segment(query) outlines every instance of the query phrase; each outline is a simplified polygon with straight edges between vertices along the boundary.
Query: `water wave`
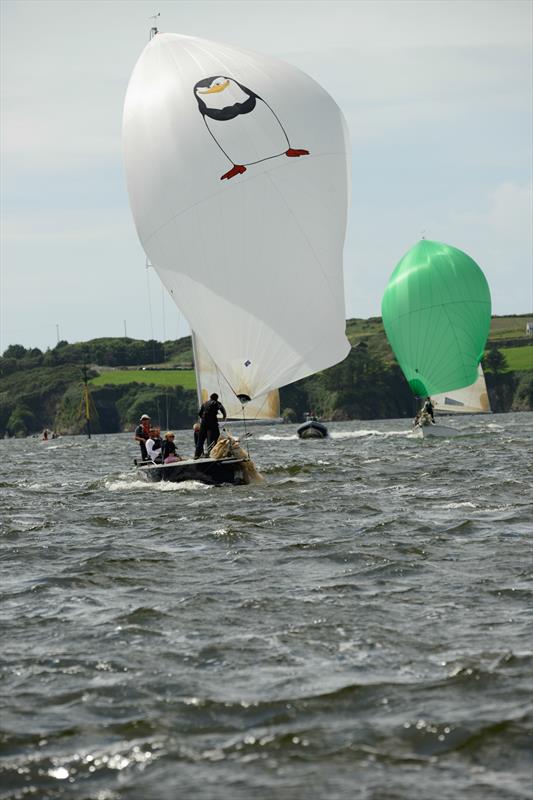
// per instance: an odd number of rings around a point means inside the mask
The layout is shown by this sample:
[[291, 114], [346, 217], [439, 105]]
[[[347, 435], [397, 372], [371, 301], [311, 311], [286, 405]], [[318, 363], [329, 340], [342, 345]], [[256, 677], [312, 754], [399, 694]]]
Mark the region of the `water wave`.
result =
[[527, 555], [531, 547], [533, 414], [498, 416], [504, 433], [487, 431], [487, 420], [475, 419], [467, 427], [483, 435], [420, 444], [409, 440], [406, 420], [328, 423], [332, 440], [295, 443], [295, 428], [273, 428], [254, 439], [253, 456], [267, 477], [261, 485], [242, 487], [144, 483], [130, 468], [134, 445], [129, 434], [106, 437], [68, 451], [73, 459], [20, 439], [1, 444], [10, 475], [3, 478], [2, 551], [2, 729], [0, 733], [1, 800], [23, 800], [27, 797], [73, 800], [173, 800], [177, 795], [202, 800], [264, 800], [275, 797], [341, 800], [359, 793], [364, 800], [412, 800], [414, 794], [446, 800], [513, 800], [530, 797], [531, 719], [531, 579]]

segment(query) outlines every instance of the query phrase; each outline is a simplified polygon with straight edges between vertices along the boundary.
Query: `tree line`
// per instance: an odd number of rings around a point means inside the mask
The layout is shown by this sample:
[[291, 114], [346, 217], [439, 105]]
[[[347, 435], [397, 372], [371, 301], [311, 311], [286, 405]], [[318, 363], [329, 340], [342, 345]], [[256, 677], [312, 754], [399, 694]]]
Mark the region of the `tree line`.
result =
[[[9, 346], [0, 359], [0, 436], [25, 436], [49, 428], [65, 434], [82, 433], [85, 428], [83, 401], [82, 365], [123, 366], [164, 363], [169, 357], [184, 362], [192, 358], [190, 336], [173, 342], [161, 342], [120, 339], [98, 339], [83, 343], [70, 344], [63, 342], [47, 351], [15, 345]], [[398, 365], [384, 358], [376, 335], [359, 340], [342, 363], [280, 389], [282, 415], [289, 422], [301, 421], [307, 411], [325, 419], [338, 420], [412, 417], [416, 409], [416, 402]], [[94, 432], [110, 433], [133, 429], [142, 413], [147, 413], [163, 427], [183, 428], [193, 424], [197, 413], [197, 399], [195, 390], [133, 382], [122, 385], [105, 385], [91, 390], [92, 408], [91, 428]], [[495, 346], [490, 346], [483, 361], [492, 409], [496, 411], [533, 409], [533, 372], [518, 373], [508, 372], [504, 356]], [[96, 375], [97, 371], [89, 369], [89, 377]]]

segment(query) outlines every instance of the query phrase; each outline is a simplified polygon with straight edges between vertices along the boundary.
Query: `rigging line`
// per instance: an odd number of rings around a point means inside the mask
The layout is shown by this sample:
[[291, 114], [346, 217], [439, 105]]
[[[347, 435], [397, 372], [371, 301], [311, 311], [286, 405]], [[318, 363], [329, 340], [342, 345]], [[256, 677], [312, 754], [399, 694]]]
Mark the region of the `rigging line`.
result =
[[147, 293], [148, 301], [149, 316], [150, 326], [150, 337], [152, 341], [153, 355], [154, 360], [155, 358], [154, 330], [153, 323], [153, 318], [152, 305], [150, 284], [149, 275], [150, 262], [146, 256], [146, 264], [145, 262], [146, 272]]
[[[243, 414], [243, 423], [245, 434], [245, 438], [247, 454], [250, 460], [250, 453], [248, 439], [248, 435], [246, 423], [245, 410], [245, 406], [241, 402], [241, 407]], [[233, 388], [227, 379], [224, 374], [219, 368], [217, 364], [213, 361], [216, 371], [218, 381], [220, 386], [220, 376], [221, 376], [235, 396], [237, 396]]]
[[[153, 315], [150, 285], [149, 274], [149, 268], [152, 266], [147, 256], [145, 261], [148, 300], [148, 304], [150, 323], [150, 331], [152, 346], [152, 362], [155, 366], [157, 362], [156, 343], [154, 335]], [[156, 405], [157, 409], [158, 420], [161, 421], [161, 409], [159, 399], [159, 395], [157, 395]], [[163, 345], [162, 353], [164, 358], [164, 343]]]
[[242, 404], [241, 405], [243, 416], [243, 423], [245, 434], [245, 440], [248, 459], [250, 459], [250, 455], [248, 439], [248, 435], [246, 423], [245, 406], [246, 405]]
[[[162, 326], [162, 363], [165, 364], [166, 360], [166, 351], [165, 347], [166, 337], [166, 327], [165, 304], [165, 287], [162, 281], [161, 284], [161, 304]], [[169, 397], [167, 389], [168, 387], [164, 386], [165, 410], [165, 419], [167, 432], [169, 429]]]

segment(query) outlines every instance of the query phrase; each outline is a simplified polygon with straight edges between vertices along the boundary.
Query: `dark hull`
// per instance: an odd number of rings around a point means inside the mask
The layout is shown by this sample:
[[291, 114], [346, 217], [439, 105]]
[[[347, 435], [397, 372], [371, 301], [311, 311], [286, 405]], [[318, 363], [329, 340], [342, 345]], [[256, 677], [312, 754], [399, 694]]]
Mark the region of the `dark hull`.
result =
[[188, 460], [165, 465], [137, 463], [137, 472], [140, 478], [149, 482], [169, 481], [170, 482], [199, 481], [206, 484], [215, 485], [228, 484], [239, 485], [247, 483], [245, 470], [243, 468], [244, 459], [231, 458], [218, 460], [207, 458], [195, 460]]
[[303, 439], [318, 439], [325, 438], [329, 435], [326, 426], [317, 421], [309, 421], [298, 427], [297, 432], [298, 436]]

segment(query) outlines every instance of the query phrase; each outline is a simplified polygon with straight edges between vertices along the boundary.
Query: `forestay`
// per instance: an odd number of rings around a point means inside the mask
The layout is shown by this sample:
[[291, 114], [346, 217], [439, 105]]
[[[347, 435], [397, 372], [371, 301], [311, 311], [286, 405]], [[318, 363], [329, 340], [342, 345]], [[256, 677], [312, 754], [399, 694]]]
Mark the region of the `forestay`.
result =
[[214, 42], [172, 34], [159, 34], [147, 45], [133, 71], [125, 101], [123, 127], [124, 155], [130, 201], [140, 241], [161, 279], [236, 395], [253, 398], [343, 360], [350, 349], [346, 338], [342, 262], [348, 198], [348, 145], [345, 121], [335, 102], [314, 80], [296, 68], [275, 59]]

